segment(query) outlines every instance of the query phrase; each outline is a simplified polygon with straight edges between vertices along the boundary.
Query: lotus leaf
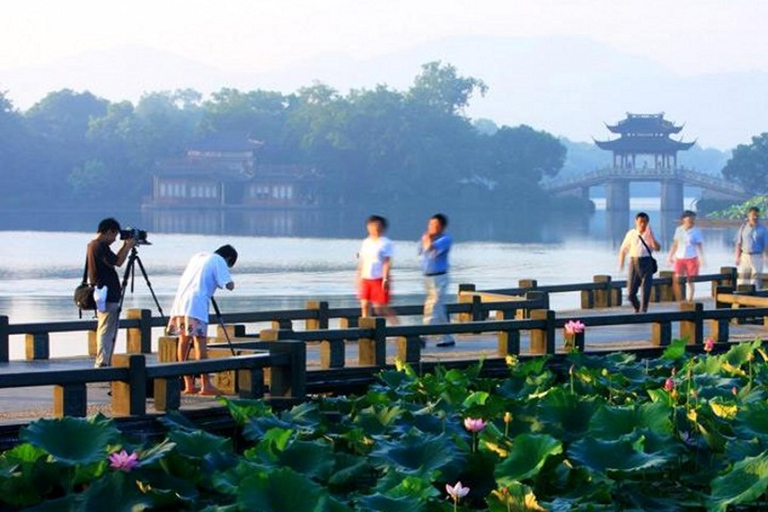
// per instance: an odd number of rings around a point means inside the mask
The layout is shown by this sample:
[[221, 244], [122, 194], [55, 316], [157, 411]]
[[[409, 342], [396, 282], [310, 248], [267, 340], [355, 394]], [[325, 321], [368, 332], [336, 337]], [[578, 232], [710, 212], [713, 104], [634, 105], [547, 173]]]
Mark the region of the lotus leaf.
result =
[[548, 457], [562, 453], [563, 449], [562, 444], [556, 439], [548, 435], [521, 434], [514, 439], [513, 444], [508, 457], [500, 462], [495, 468], [495, 475], [499, 485], [506, 486], [514, 482], [528, 479], [538, 474]]
[[116, 471], [103, 478], [99, 479], [82, 494], [82, 510], [108, 510], [112, 512], [139, 512], [150, 508], [154, 505], [151, 497], [140, 492], [135, 480], [131, 475]]
[[670, 344], [664, 351], [661, 358], [672, 361], [676, 361], [681, 359], [685, 356], [686, 352], [687, 340], [683, 339], [674, 339]]
[[557, 436], [567, 441], [581, 438], [588, 430], [592, 416], [598, 410], [602, 403], [602, 399], [597, 397], [584, 397], [568, 393], [561, 388], [555, 388], [542, 399], [538, 403], [536, 416], [541, 423], [541, 431]]
[[194, 459], [203, 459], [223, 452], [228, 453], [232, 453], [232, 440], [214, 435], [199, 430], [194, 432], [171, 431], [168, 438], [175, 443], [176, 452], [186, 457]]
[[423, 475], [451, 464], [460, 464], [464, 456], [459, 452], [455, 451], [449, 437], [445, 435], [433, 436], [423, 434], [419, 435], [412, 432], [410, 434], [396, 441], [381, 443], [381, 447], [371, 454], [381, 467], [385, 467], [392, 464], [406, 474]]
[[355, 505], [355, 510], [367, 512], [420, 512], [426, 509], [424, 505], [419, 499], [406, 497], [392, 498], [378, 493], [373, 495], [364, 497], [357, 501]]
[[592, 417], [589, 427], [590, 434], [598, 439], [615, 440], [638, 429], [647, 429], [662, 434], [672, 434], [672, 422], [670, 418], [672, 409], [666, 403], [660, 402], [642, 404], [638, 406], [614, 406], [606, 405], [600, 408]]
[[711, 484], [712, 492], [710, 498], [709, 510], [720, 512], [725, 512], [729, 505], [750, 503], [764, 495], [768, 489], [768, 451], [754, 457], [750, 457], [736, 463], [726, 474], [714, 479]]
[[21, 431], [20, 438], [25, 441], [46, 451], [57, 461], [68, 466], [83, 465], [103, 461], [107, 456], [107, 446], [118, 438], [119, 433], [113, 421], [99, 415], [88, 419], [68, 417], [55, 420], [41, 419], [31, 423]]
[[614, 441], [608, 441], [587, 437], [573, 444], [568, 451], [568, 457], [583, 464], [594, 471], [605, 474], [612, 478], [617, 478], [623, 473], [659, 468], [668, 462], [667, 455], [660, 453], [646, 453], [637, 449], [637, 444], [625, 439]]
[[248, 477], [241, 482], [237, 498], [237, 505], [240, 510], [257, 510], [261, 512], [330, 512], [350, 510], [329, 497], [322, 487], [305, 476], [287, 468], [256, 474]]
[[316, 442], [311, 442], [296, 440], [286, 447], [284, 451], [280, 453], [278, 461], [280, 465], [290, 468], [299, 473], [307, 476], [317, 481], [327, 481], [331, 476], [335, 461], [333, 452], [329, 445]]

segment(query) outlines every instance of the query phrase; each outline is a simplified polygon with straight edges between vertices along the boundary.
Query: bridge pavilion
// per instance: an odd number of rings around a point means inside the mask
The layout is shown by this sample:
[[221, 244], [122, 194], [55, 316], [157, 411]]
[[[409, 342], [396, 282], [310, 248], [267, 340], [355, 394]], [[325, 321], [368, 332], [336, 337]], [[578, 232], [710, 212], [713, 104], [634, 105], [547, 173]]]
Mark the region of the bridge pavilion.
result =
[[[661, 211], [680, 212], [684, 208], [684, 177], [677, 167], [677, 152], [689, 149], [696, 143], [674, 140], [670, 137], [679, 133], [684, 128], [664, 119], [664, 113], [656, 114], [636, 114], [628, 113], [626, 118], [613, 125], [606, 125], [611, 132], [620, 136], [616, 140], [594, 141], [598, 147], [613, 153], [613, 167], [610, 178], [606, 182], [606, 209], [610, 211], [629, 211], [629, 184], [633, 181], [656, 181], [661, 183]], [[642, 168], [637, 165], [639, 156], [644, 160]]]

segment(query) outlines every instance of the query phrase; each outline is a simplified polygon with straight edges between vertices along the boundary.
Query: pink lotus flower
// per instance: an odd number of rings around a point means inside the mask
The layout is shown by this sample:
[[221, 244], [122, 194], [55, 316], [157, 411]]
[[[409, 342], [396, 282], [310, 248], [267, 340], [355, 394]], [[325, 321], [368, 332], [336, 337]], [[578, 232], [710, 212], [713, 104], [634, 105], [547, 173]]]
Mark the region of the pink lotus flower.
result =
[[564, 328], [566, 335], [571, 336], [584, 332], [585, 326], [581, 321], [577, 320], [569, 320], [564, 326]]
[[735, 385], [732, 389], [732, 393], [735, 397], [736, 396], [738, 395], [738, 389]]
[[674, 379], [670, 377], [666, 379], [664, 386], [664, 390], [668, 392], [670, 392], [675, 389], [675, 384]]
[[704, 349], [706, 352], [710, 352], [713, 350], [715, 343], [714, 339], [710, 337], [709, 337], [705, 339], [704, 344]]
[[465, 418], [464, 423], [465, 428], [469, 431], [475, 433], [479, 432], [485, 429], [487, 423], [481, 419]]
[[461, 482], [459, 480], [454, 487], [449, 484], [446, 484], [446, 489], [447, 493], [451, 496], [454, 501], [457, 501], [462, 498], [466, 496], [469, 492], [470, 488], [462, 486]]
[[129, 455], [125, 450], [111, 454], [108, 458], [110, 462], [110, 467], [113, 469], [123, 471], [127, 473], [139, 465], [138, 453], [134, 452]]

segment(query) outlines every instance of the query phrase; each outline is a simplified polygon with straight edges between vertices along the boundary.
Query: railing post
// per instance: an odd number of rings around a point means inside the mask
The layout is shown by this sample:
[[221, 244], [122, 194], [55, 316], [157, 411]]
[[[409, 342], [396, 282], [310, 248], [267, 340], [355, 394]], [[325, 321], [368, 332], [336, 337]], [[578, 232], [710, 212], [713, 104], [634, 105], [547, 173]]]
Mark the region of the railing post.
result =
[[127, 348], [126, 352], [130, 354], [147, 354], [152, 352], [151, 343], [151, 328], [152, 314], [151, 310], [145, 309], [127, 309], [127, 318], [138, 320], [140, 324], [138, 328], [127, 328]]
[[[171, 410], [178, 410], [180, 407], [180, 396], [181, 392], [180, 377], [172, 377], [168, 378], [154, 378], [154, 409], [158, 412], [165, 412]], [[172, 363], [177, 362], [178, 358], [177, 351], [178, 341], [178, 337], [172, 336], [164, 336], [159, 338], [158, 343], [158, 363]]]
[[348, 329], [357, 328], [360, 324], [359, 317], [355, 316], [353, 317], [343, 317], [339, 319], [339, 325], [341, 329]]
[[610, 275], [595, 275], [593, 278], [593, 283], [599, 283], [604, 285], [604, 289], [598, 289], [594, 291], [594, 308], [606, 308], [611, 307], [611, 303], [610, 284], [612, 279]]
[[593, 290], [581, 290], [580, 294], [581, 304], [581, 309], [595, 309], [595, 294]]
[[583, 331], [574, 334], [574, 346], [575, 350], [582, 353], [585, 352], [585, 332]]
[[652, 344], [658, 346], [668, 346], [671, 342], [671, 323], [668, 321], [660, 321], [652, 323]]
[[549, 293], [542, 291], [536, 290], [534, 291], [530, 291], [526, 293], [526, 300], [534, 301], [540, 303], [535, 307], [528, 308], [521, 310], [523, 312], [518, 311], [516, 318], [523, 319], [530, 317], [530, 311], [534, 309], [549, 309]]
[[546, 326], [542, 329], [537, 329], [531, 330], [530, 341], [530, 350], [533, 355], [555, 354], [555, 312], [551, 310], [533, 310], [529, 313], [532, 320], [546, 320]]
[[385, 319], [368, 317], [359, 319], [359, 327], [363, 329], [373, 329], [374, 333], [371, 338], [360, 338], [358, 342], [359, 358], [357, 363], [361, 366], [373, 366], [383, 368], [386, 364], [386, 339], [385, 334], [386, 324]]
[[405, 336], [397, 337], [397, 358], [401, 361], [407, 363], [417, 363], [420, 361], [421, 351], [421, 342], [419, 337], [415, 335], [411, 336]]
[[344, 340], [322, 340], [319, 345], [320, 357], [320, 366], [323, 369], [338, 368], [344, 368], [345, 364], [345, 345]]
[[[500, 330], [497, 336], [498, 343], [497, 352], [499, 357], [505, 357], [508, 355], [519, 355], [520, 351], [520, 333], [519, 329], [512, 327], [508, 329]], [[516, 315], [510, 314], [508, 310], [501, 311], [503, 320], [513, 320]]]
[[275, 343], [270, 348], [270, 354], [281, 354], [288, 353], [290, 356], [290, 363], [286, 366], [275, 366], [270, 368], [269, 385], [271, 398], [291, 398], [297, 400], [304, 400], [306, 397], [306, 347], [303, 341], [288, 340]]
[[327, 301], [313, 301], [306, 301], [306, 308], [310, 310], [316, 311], [316, 318], [311, 318], [306, 320], [306, 330], [313, 330], [328, 329], [329, 321], [329, 307]]
[[47, 360], [50, 356], [50, 346], [49, 333], [45, 332], [41, 332], [39, 333], [29, 333], [25, 335], [25, 357], [27, 361], [36, 360]]
[[523, 289], [527, 292], [536, 289], [538, 285], [537, 279], [519, 279], [518, 282], [518, 287]]
[[680, 337], [688, 340], [688, 345], [699, 345], [703, 344], [703, 304], [698, 302], [694, 303], [688, 302], [682, 302], [680, 305], [680, 311], [692, 311], [694, 314], [694, 319], [690, 321], [686, 320], [680, 322]]
[[730, 308], [730, 304], [723, 302], [718, 301], [718, 296], [728, 294], [734, 294], [734, 289], [730, 286], [717, 286], [715, 289], [715, 296], [714, 294], [715, 302], [715, 308], [717, 309]]
[[737, 280], [737, 268], [728, 266], [729, 267], [720, 267], [719, 272], [722, 276], [721, 278], [712, 281], [712, 292], [714, 297], [718, 292], [718, 287], [722, 286], [729, 287], [733, 290], [736, 286]]
[[264, 370], [261, 368], [252, 368], [250, 369], [242, 369], [237, 371], [237, 383], [238, 395], [240, 398], [255, 399], [259, 399], [263, 398], [265, 393], [264, 376]]
[[9, 324], [9, 320], [8, 316], [0, 316], [0, 362], [9, 362], [9, 330], [10, 332]]
[[658, 286], [659, 290], [659, 300], [662, 302], [672, 302], [676, 300], [674, 293], [674, 285], [675, 273], [671, 271], [664, 270], [659, 272], [659, 279], [665, 280], [668, 279], [670, 280], [670, 284], [661, 283], [660, 282]]
[[[473, 284], [459, 284], [459, 291], [457, 301], [461, 304], [474, 304], [475, 295], [469, 292], [475, 292], [477, 287]], [[469, 313], [460, 313], [458, 316], [458, 322], [465, 323], [473, 321], [473, 310]]]
[[87, 414], [87, 388], [85, 383], [75, 383], [63, 385], [55, 385], [53, 393], [53, 415], [60, 418], [65, 416], [78, 417], [85, 417]]
[[88, 331], [88, 353], [89, 357], [96, 358], [98, 351], [98, 338], [97, 331], [94, 329]]
[[144, 354], [113, 354], [113, 363], [114, 367], [128, 368], [128, 382], [116, 381], [111, 382], [112, 402], [112, 412], [114, 416], [146, 415], [147, 382], [146, 361]]
[[710, 333], [712, 337], [716, 343], [727, 343], [729, 340], [729, 323], [730, 323], [728, 319], [713, 319], [709, 321], [710, 323]]
[[221, 325], [217, 326], [217, 331], [216, 336], [217, 340], [224, 342], [226, 341], [226, 337], [228, 334], [230, 338], [242, 337], [246, 335], [246, 330], [245, 325], [237, 324], [235, 325], [226, 325], [223, 329]]

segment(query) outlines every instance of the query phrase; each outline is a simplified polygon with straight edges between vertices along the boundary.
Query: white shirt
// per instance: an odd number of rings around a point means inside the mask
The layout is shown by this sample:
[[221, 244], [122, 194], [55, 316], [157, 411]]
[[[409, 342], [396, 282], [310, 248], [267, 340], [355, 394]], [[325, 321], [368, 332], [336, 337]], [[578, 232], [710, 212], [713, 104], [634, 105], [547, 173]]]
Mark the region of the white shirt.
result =
[[698, 255], [698, 250], [697, 245], [703, 243], [703, 236], [700, 230], [694, 226], [687, 230], [686, 230], [684, 226], [679, 226], [676, 230], [673, 239], [678, 243], [675, 255], [675, 259], [687, 259], [696, 258]]
[[375, 239], [368, 237], [363, 242], [358, 256], [360, 261], [361, 274], [361, 278], [366, 279], [379, 279], [383, 277], [383, 264], [387, 258], [392, 258], [394, 251], [393, 243], [387, 237], [380, 237]]
[[[620, 250], [627, 250], [628, 257], [644, 257], [651, 256], [651, 254], [641, 241], [639, 231], [635, 228], [628, 231], [622, 243]], [[643, 238], [648, 247], [652, 247], [652, 238], [650, 228], [647, 228], [643, 234]]]
[[232, 281], [229, 269], [225, 260], [218, 254], [201, 252], [192, 257], [181, 277], [179, 285], [170, 314], [172, 316], [181, 316], [193, 318], [205, 322], [209, 322], [209, 313], [208, 300], [214, 295], [216, 288], [223, 288]]

